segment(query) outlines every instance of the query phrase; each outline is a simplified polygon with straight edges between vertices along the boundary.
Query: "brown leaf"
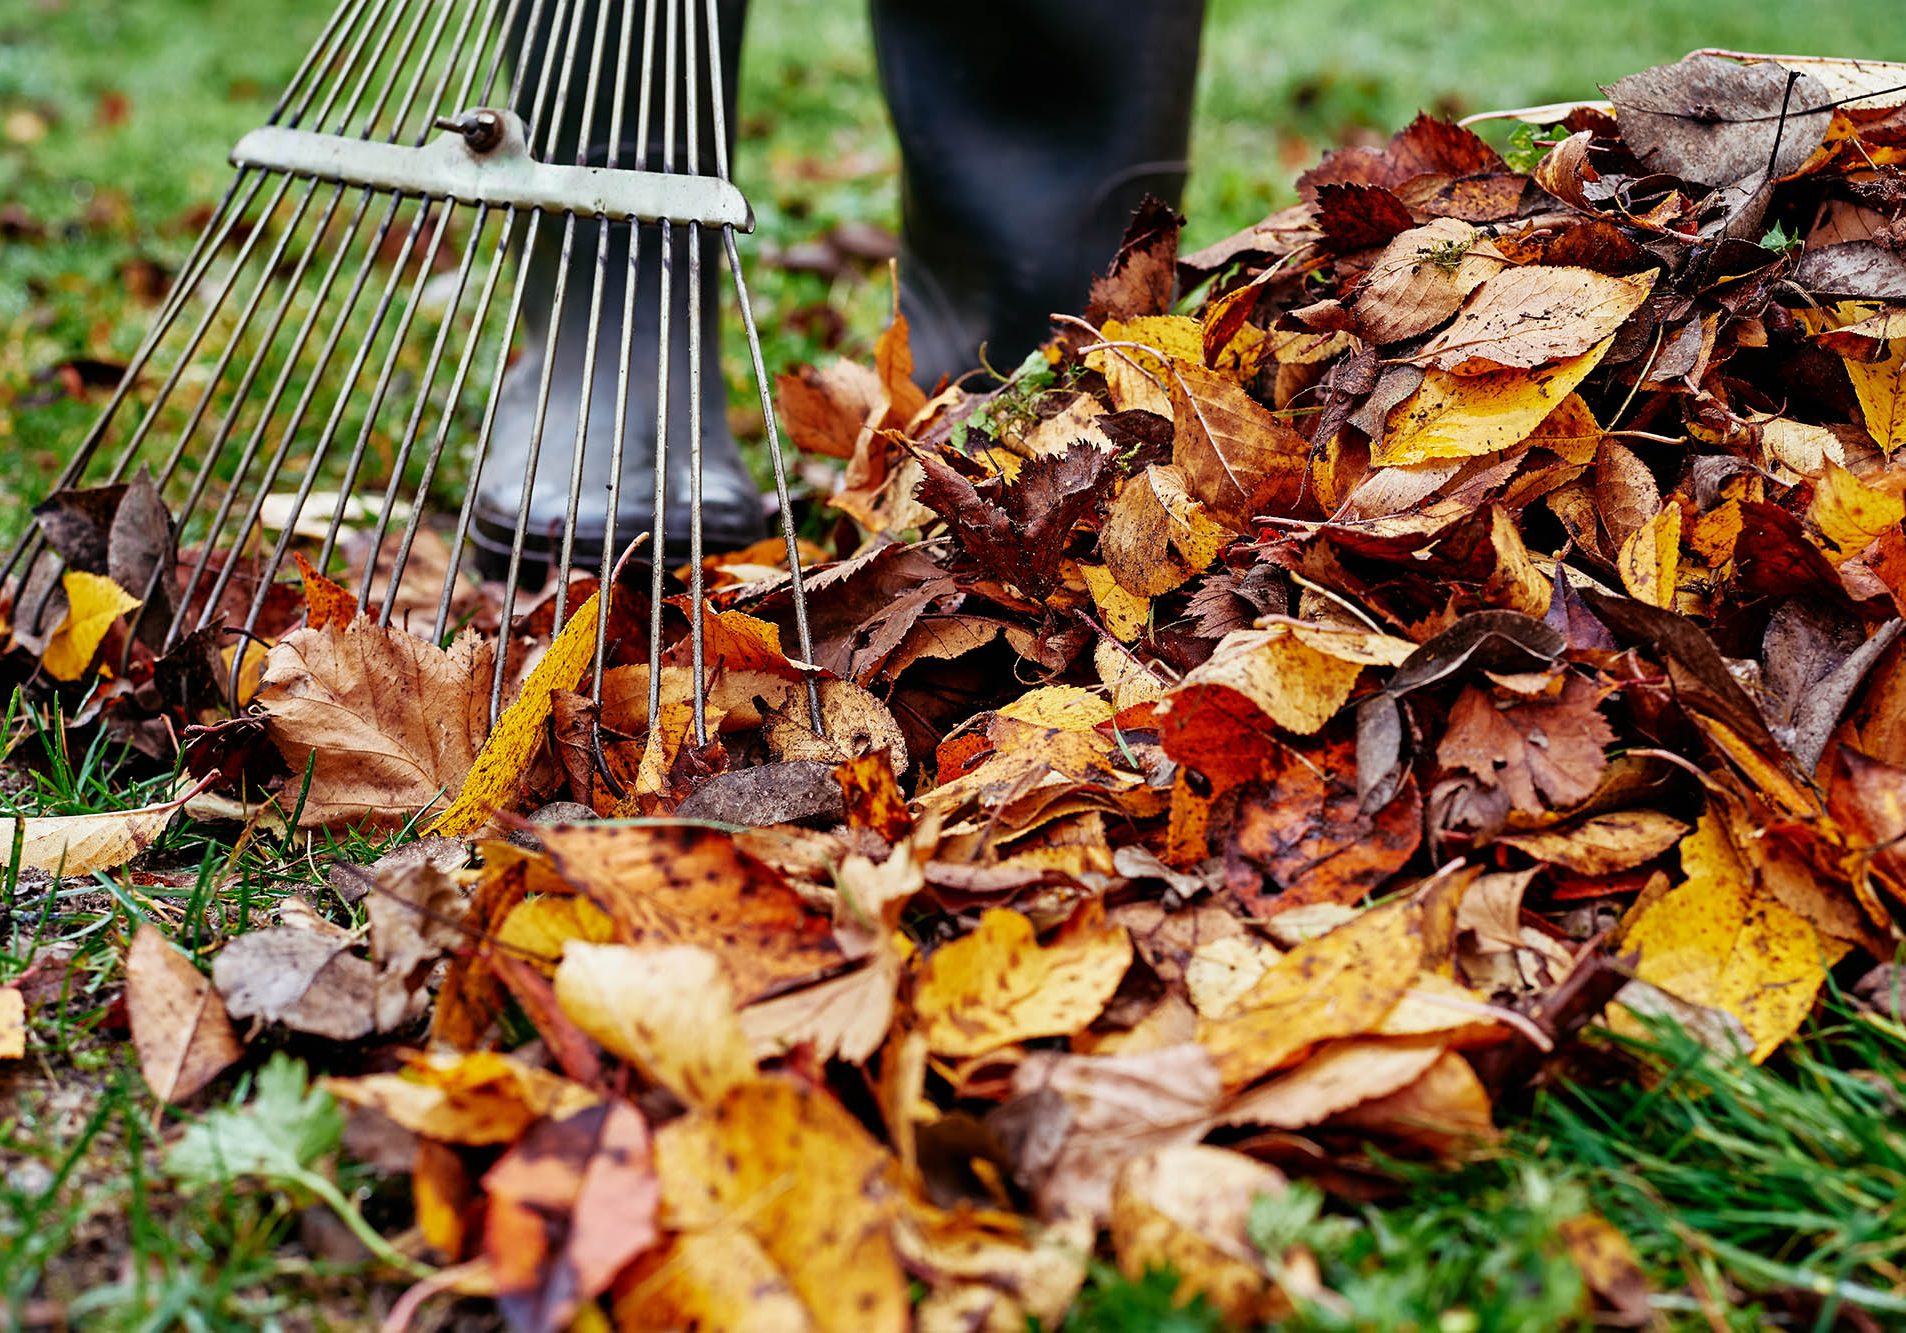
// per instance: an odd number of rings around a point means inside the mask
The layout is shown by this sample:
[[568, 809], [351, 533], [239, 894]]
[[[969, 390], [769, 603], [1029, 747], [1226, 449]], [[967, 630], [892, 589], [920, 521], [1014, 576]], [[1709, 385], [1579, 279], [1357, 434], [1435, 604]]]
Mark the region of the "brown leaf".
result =
[[1499, 701], [1476, 687], [1467, 688], [1451, 710], [1448, 727], [1437, 749], [1438, 760], [1446, 767], [1466, 770], [1487, 786], [1504, 788], [1518, 810], [1537, 815], [1548, 808], [1573, 806], [1593, 793], [1607, 764], [1605, 749], [1616, 737], [1598, 710], [1598, 689], [1580, 676], [1569, 675], [1555, 696]]
[[1726, 186], [1745, 179], [1787, 175], [1805, 161], [1825, 135], [1833, 114], [1827, 105], [1832, 100], [1818, 80], [1805, 73], [1792, 74], [1774, 61], [1743, 63], [1697, 52], [1674, 64], [1657, 66], [1621, 79], [1606, 89], [1616, 108], [1622, 140], [1650, 167], [1703, 185]]
[[841, 360], [822, 370], [803, 363], [776, 376], [776, 405], [791, 441], [800, 449], [830, 457], [852, 458], [862, 434], [876, 424], [886, 408], [886, 394], [877, 373], [857, 363]]
[[1001, 580], [1035, 597], [1047, 596], [1056, 582], [1060, 558], [1073, 526], [1093, 508], [1112, 474], [1111, 456], [1091, 443], [1073, 442], [1062, 455], [1040, 455], [1025, 461], [1010, 484], [993, 477], [976, 485], [929, 452], [919, 455], [925, 478], [917, 493], [921, 502], [943, 518], [955, 532], [963, 550]]
[[294, 631], [269, 650], [258, 700], [272, 739], [295, 775], [310, 769], [311, 779], [299, 817], [303, 827], [353, 823], [398, 824], [449, 799], [460, 789], [489, 729], [488, 698], [493, 645], [466, 633], [444, 651], [406, 632], [359, 619], [346, 626]]
[[1614, 277], [1583, 268], [1530, 266], [1506, 268], [1476, 285], [1452, 323], [1424, 344], [1416, 359], [1457, 374], [1474, 374], [1506, 368], [1530, 368], [1583, 354], [1614, 332], [1647, 298], [1655, 282], [1651, 274], [1633, 278]]
[[1247, 529], [1256, 515], [1294, 513], [1302, 492], [1310, 448], [1308, 441], [1258, 403], [1228, 377], [1193, 363], [1173, 360], [1169, 382], [1174, 421], [1173, 463], [1184, 473], [1187, 489], [1217, 518], [1238, 532]]
[[126, 1009], [143, 1077], [155, 1096], [170, 1104], [188, 1099], [239, 1058], [242, 1051], [222, 1002], [210, 982], [148, 922], [140, 925], [126, 959]]
[[1170, 205], [1149, 194], [1141, 203], [1126, 231], [1116, 258], [1106, 274], [1093, 280], [1085, 311], [1086, 318], [1096, 326], [1108, 319], [1127, 320], [1138, 317], [1165, 314], [1171, 307], [1175, 286], [1175, 269], [1181, 219]]
[[1160, 1148], [1194, 1143], [1204, 1136], [1220, 1094], [1219, 1077], [1205, 1049], [1188, 1043], [1139, 1054], [1084, 1057], [1047, 1051], [1031, 1052], [1014, 1073], [1011, 1089], [1016, 1100], [1052, 1113], [1065, 1112], [1064, 1124], [1057, 1152], [1034, 1166], [1030, 1185], [1042, 1217], [1079, 1216], [1102, 1224], [1111, 1212], [1115, 1179], [1126, 1160]]
[[568, 1328], [582, 1305], [606, 1289], [624, 1265], [659, 1240], [660, 1187], [651, 1159], [648, 1129], [640, 1114], [622, 1102], [597, 1104], [562, 1119], [540, 1121], [482, 1177], [486, 1193], [485, 1252], [496, 1281], [498, 1303], [513, 1328], [548, 1333]]

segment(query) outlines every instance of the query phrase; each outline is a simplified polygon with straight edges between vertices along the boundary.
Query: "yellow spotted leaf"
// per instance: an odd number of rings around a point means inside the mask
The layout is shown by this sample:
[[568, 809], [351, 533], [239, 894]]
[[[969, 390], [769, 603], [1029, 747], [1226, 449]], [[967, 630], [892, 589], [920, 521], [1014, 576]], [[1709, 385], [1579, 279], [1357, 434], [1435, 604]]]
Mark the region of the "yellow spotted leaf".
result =
[[[899, 1199], [895, 1160], [824, 1088], [770, 1077], [734, 1086], [713, 1108], [698, 1109], [666, 1126], [656, 1134], [656, 1160], [663, 1191], [664, 1221], [671, 1230], [693, 1236], [746, 1233], [771, 1263], [712, 1269], [700, 1277], [715, 1288], [701, 1297], [704, 1304], [746, 1306], [719, 1298], [751, 1292], [765, 1280], [771, 1291], [784, 1285], [806, 1310], [807, 1322], [782, 1322], [773, 1326], [853, 1333], [899, 1333], [908, 1326], [907, 1285], [892, 1236]], [[617, 1303], [626, 1327], [653, 1328], [671, 1326]]]
[[533, 754], [542, 743], [555, 691], [573, 688], [593, 655], [600, 594], [592, 594], [577, 610], [530, 673], [515, 701], [504, 711], [471, 766], [456, 801], [432, 822], [426, 831], [439, 836], [467, 837], [514, 802], [515, 791]]
[[1080, 569], [1105, 628], [1115, 637], [1124, 642], [1133, 642], [1142, 634], [1149, 621], [1151, 603], [1149, 598], [1136, 595], [1122, 587], [1107, 568], [1102, 566], [1082, 565]]
[[48, 674], [61, 681], [77, 681], [91, 665], [101, 642], [116, 619], [143, 604], [106, 576], [71, 569], [61, 576], [68, 603], [67, 614], [48, 641], [41, 662]]
[[914, 1000], [919, 1029], [935, 1053], [956, 1056], [976, 1055], [1029, 1038], [1068, 1035], [1094, 1021], [1116, 990], [1131, 961], [1132, 947], [1124, 927], [1106, 924], [1102, 908], [1095, 905], [1082, 911], [1046, 946], [1039, 945], [1030, 919], [1007, 908], [987, 910], [975, 931], [938, 949], [926, 962]]
[[1043, 727], [1069, 731], [1087, 731], [1110, 721], [1114, 714], [1112, 707], [1098, 694], [1077, 686], [1057, 685], [1038, 688], [1030, 691], [998, 710], [1000, 716]]
[[1848, 470], [1830, 461], [1824, 465], [1806, 516], [1819, 535], [1822, 548], [1830, 562], [1838, 566], [1861, 552], [1883, 533], [1897, 528], [1906, 514], [1906, 504], [1899, 495], [1871, 487]]
[[1465, 376], [1431, 368], [1417, 390], [1389, 413], [1382, 437], [1372, 445], [1371, 462], [1378, 466], [1408, 465], [1434, 459], [1471, 457], [1500, 452], [1526, 440], [1587, 377], [1612, 344], [1612, 335], [1578, 355], [1534, 370], [1512, 369]]
[[[1889, 455], [1906, 443], [1906, 337], [1861, 340], [1872, 348], [1869, 353], [1846, 355], [1861, 344], [1828, 331], [1822, 338], [1837, 343], [1869, 436]], [[1840, 302], [1825, 312], [1824, 323], [1844, 334], [1850, 330], [1875, 327], [1870, 319], [1875, 309], [1870, 303]]]
[[1679, 567], [1682, 510], [1671, 501], [1632, 534], [1620, 549], [1618, 565], [1624, 587], [1635, 599], [1660, 607], [1672, 607]]

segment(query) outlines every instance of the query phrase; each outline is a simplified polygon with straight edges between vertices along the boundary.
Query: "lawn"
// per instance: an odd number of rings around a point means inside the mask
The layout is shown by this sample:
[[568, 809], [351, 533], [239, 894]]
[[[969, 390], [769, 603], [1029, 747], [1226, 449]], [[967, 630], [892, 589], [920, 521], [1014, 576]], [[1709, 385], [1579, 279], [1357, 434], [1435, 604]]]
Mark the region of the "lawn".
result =
[[[1647, 1093], [1551, 1087], [1511, 1112], [1500, 1148], [1459, 1172], [1358, 1182], [1370, 1197], [1354, 1206], [1299, 1190], [1252, 1222], [1266, 1251], [1308, 1245], [1345, 1309], [1308, 1312], [1306, 1328], [1555, 1328], [1576, 1303], [1563, 1225], [1591, 1206], [1626, 1233], [1658, 1288], [1652, 1315], [1672, 1328], [1906, 1326], [1906, 1146], [1897, 1127], [1906, 1096], [1906, 1029], [1842, 1001], [1764, 1069], [1720, 1059], [1672, 1029], [1629, 1051], [1654, 1069]], [[296, 1190], [211, 1189], [186, 1198], [155, 1176], [161, 1144], [184, 1116], [150, 1097], [126, 1048], [119, 960], [139, 922], [153, 921], [198, 958], [289, 895], [317, 888], [326, 858], [371, 859], [384, 843], [323, 847], [263, 834], [237, 845], [180, 827], [131, 873], [60, 883], [10, 873], [0, 885], [0, 984], [36, 988], [36, 1013], [56, 1014], [25, 1065], [0, 1066], [0, 1325], [220, 1329], [362, 1326], [364, 1254]], [[223, 187], [228, 144], [260, 120], [325, 14], [305, 0], [0, 0], [0, 543], [9, 542], [103, 399], [89, 375], [130, 355], [162, 281], [189, 249], [201, 210]], [[1214, 241], [1291, 199], [1293, 177], [1328, 147], [1383, 135], [1424, 108], [1451, 114], [1595, 95], [1595, 85], [1701, 45], [1906, 58], [1898, 0], [1756, 7], [1673, 0], [1642, 6], [1477, 5], [1438, 0], [1373, 0], [1329, 6], [1212, 0], [1199, 93], [1187, 243]], [[738, 176], [761, 219], [751, 271], [772, 370], [798, 359], [865, 354], [889, 307], [883, 274], [853, 268], [831, 279], [781, 266], [776, 257], [849, 221], [894, 226], [895, 149], [879, 105], [864, 15], [852, 0], [759, 0], [745, 63]], [[0, 812], [70, 815], [157, 800], [173, 781], [15, 701], [0, 700]], [[1102, 1274], [1066, 1327], [1089, 1331], [1220, 1327], [1209, 1311], [1170, 1309], [1170, 1282], [1135, 1283]], [[337, 1183], [380, 1226], [409, 1206], [403, 1184], [346, 1164]], [[216, 1086], [207, 1104], [246, 1102], [255, 1071]]]

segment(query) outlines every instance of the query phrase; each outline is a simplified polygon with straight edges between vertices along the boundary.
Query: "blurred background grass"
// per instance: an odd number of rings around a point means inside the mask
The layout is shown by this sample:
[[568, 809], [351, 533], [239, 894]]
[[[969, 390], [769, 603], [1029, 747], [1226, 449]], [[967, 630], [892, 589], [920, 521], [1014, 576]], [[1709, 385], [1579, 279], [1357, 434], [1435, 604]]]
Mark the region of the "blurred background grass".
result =
[[[323, 0], [0, 0], [0, 540], [15, 529], [97, 409], [103, 379], [134, 350], [149, 310], [226, 179], [228, 146], [261, 119], [331, 7]], [[1328, 147], [1387, 134], [1423, 108], [1450, 114], [1595, 95], [1596, 85], [1702, 45], [1906, 58], [1906, 23], [1899, 0], [1848, 0], [1752, 5], [1676, 0], [1628, 6], [1582, 3], [1479, 4], [1469, 0], [1211, 0], [1199, 88], [1192, 182], [1186, 204], [1191, 245], [1220, 238], [1291, 198], [1290, 181]], [[775, 261], [846, 221], [894, 226], [896, 153], [878, 94], [861, 0], [756, 0], [744, 63], [738, 176], [761, 218], [750, 274], [774, 366], [835, 351], [858, 355], [883, 322], [889, 300], [883, 274], [852, 266], [818, 274]]]

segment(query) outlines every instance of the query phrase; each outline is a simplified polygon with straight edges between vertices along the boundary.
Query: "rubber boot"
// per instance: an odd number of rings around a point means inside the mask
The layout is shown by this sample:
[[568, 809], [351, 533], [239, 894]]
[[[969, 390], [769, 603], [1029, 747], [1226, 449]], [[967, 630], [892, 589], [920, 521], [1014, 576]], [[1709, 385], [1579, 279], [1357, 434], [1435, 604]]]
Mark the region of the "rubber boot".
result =
[[[690, 544], [689, 227], [672, 226], [666, 535], [655, 534], [654, 489], [662, 266], [660, 226], [642, 224], [625, 422], [615, 419], [631, 226], [612, 223], [589, 394], [580, 492], [571, 557], [573, 566], [588, 569], [601, 562], [618, 426], [624, 430], [614, 541], [622, 548], [645, 530], [671, 560], [686, 557]], [[524, 262], [528, 268], [519, 332], [520, 353], [501, 386], [491, 447], [477, 484], [471, 536], [480, 571], [501, 578], [507, 566], [528, 467], [551, 323], [557, 333], [536, 473], [529, 492], [523, 582], [539, 583], [562, 546], [585, 376], [600, 223], [578, 217], [565, 255], [565, 218], [543, 216]], [[536, 32], [514, 32], [512, 50], [523, 79], [513, 107], [529, 126], [533, 156], [549, 162], [636, 167], [643, 159], [637, 133], [643, 4], [636, 0], [626, 104], [622, 108], [621, 140], [610, 149], [623, 0], [610, 0], [594, 115], [583, 125], [589, 67], [598, 16], [598, 0], [579, 2], [581, 30], [566, 97], [556, 106], [559, 68], [549, 81], [539, 126], [534, 118], [539, 80], [559, 3], [544, 0]], [[742, 547], [764, 535], [762, 502], [726, 423], [726, 391], [720, 367], [719, 308], [728, 277], [719, 230], [701, 235], [701, 409], [703, 542], [707, 552]], [[723, 79], [731, 150], [744, 0], [721, 0]], [[664, 152], [662, 32], [657, 33], [647, 166], [659, 171]], [[700, 171], [714, 175], [713, 116], [705, 110], [699, 125]], [[686, 110], [678, 83], [675, 170], [687, 170]], [[551, 116], [560, 116], [553, 152], [547, 138]], [[558, 51], [566, 50], [567, 31], [555, 36]], [[560, 314], [553, 309], [559, 282], [563, 290]], [[706, 34], [697, 31], [697, 50], [706, 51]]]
[[873, 31], [880, 74], [902, 153], [901, 307], [909, 322], [916, 377], [928, 385], [979, 367], [982, 343], [990, 365], [1007, 372], [1046, 337], [1052, 313], [1082, 310], [1092, 279], [1112, 261], [1131, 215], [1148, 192], [1176, 206], [1183, 193], [1204, 2], [1198, 0], [872, 0]]

